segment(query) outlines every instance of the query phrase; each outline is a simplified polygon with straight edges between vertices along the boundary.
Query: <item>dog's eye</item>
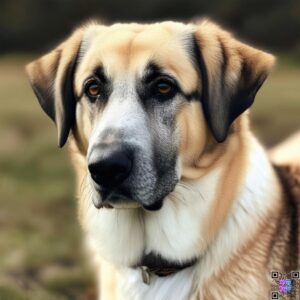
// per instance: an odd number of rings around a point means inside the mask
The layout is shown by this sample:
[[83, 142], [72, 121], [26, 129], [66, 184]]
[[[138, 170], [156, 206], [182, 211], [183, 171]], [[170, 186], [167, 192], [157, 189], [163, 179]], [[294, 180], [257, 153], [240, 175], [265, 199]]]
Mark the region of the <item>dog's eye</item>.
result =
[[85, 85], [85, 94], [90, 98], [94, 100], [100, 95], [101, 87], [100, 89], [100, 84], [97, 80], [93, 79], [91, 79], [87, 81]]
[[166, 80], [159, 80], [155, 85], [156, 93], [160, 96], [166, 96], [164, 97], [171, 96], [173, 94], [174, 94], [175, 89], [175, 85], [172, 83]]
[[163, 82], [159, 82], [157, 85], [158, 92], [161, 94], [164, 94], [165, 95], [171, 92], [172, 91], [172, 87], [169, 83]]

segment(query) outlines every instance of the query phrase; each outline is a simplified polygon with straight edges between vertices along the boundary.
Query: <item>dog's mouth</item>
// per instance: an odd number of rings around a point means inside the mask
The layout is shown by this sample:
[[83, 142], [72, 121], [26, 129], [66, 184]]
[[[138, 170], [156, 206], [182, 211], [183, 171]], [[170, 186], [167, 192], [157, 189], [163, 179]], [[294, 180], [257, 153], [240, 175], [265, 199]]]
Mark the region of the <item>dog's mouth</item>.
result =
[[131, 199], [129, 199], [113, 193], [109, 199], [105, 201], [104, 200], [103, 206], [107, 208], [124, 209], [132, 209], [141, 208], [142, 206], [141, 204]]
[[163, 203], [163, 198], [149, 205], [140, 203], [140, 202], [133, 199], [132, 198], [129, 194], [123, 191], [124, 192], [111, 191], [104, 189], [97, 189], [97, 193], [98, 195], [97, 197], [93, 197], [93, 202], [94, 206], [98, 209], [102, 208], [119, 209], [135, 209], [142, 208], [148, 211], [154, 211], [158, 210], [162, 207]]
[[102, 208], [129, 209], [139, 208], [143, 206], [142, 205], [136, 201], [133, 200], [128, 196], [122, 193], [122, 194], [115, 191], [111, 191], [104, 189], [98, 189], [97, 192], [98, 196], [97, 197], [93, 197], [93, 202], [94, 206], [98, 209]]

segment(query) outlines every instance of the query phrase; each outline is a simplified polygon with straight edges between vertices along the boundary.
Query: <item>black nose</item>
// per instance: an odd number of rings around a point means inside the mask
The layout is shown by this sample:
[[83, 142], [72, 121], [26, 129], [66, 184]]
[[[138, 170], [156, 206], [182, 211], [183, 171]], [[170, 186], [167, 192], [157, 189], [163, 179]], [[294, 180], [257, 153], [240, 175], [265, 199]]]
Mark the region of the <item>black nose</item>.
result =
[[111, 151], [105, 151], [104, 155], [103, 155], [96, 161], [92, 163], [88, 166], [92, 179], [103, 188], [111, 188], [115, 187], [119, 185], [128, 177], [132, 167], [132, 161], [130, 153], [120, 148], [118, 148]]

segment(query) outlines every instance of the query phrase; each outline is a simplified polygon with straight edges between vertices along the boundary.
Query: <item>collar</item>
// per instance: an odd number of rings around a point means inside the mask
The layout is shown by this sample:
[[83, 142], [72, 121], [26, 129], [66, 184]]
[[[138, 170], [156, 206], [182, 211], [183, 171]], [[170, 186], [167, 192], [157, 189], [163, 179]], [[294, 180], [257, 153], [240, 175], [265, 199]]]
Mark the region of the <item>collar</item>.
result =
[[151, 275], [155, 275], [161, 277], [172, 275], [186, 268], [193, 266], [197, 262], [196, 258], [183, 262], [178, 262], [172, 261], [165, 259], [161, 256], [152, 252], [148, 254], [143, 256], [140, 264], [135, 267], [141, 269], [141, 275], [144, 283], [148, 285], [150, 284]]

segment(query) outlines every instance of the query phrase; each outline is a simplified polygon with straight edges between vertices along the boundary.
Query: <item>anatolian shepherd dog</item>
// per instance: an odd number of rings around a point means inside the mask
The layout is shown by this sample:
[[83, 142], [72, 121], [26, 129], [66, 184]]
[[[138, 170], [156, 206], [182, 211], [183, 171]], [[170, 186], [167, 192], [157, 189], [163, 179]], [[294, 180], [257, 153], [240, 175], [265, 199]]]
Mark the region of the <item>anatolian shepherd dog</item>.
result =
[[78, 180], [80, 221], [91, 246], [99, 259], [100, 299], [156, 299], [199, 299], [203, 300], [224, 299], [270, 299], [271, 271], [288, 272], [299, 269], [299, 222], [296, 217], [299, 204], [292, 196], [299, 191], [296, 178], [294, 190], [284, 183], [291, 172], [285, 173], [273, 167], [265, 151], [249, 130], [247, 109], [253, 104], [255, 96], [274, 64], [273, 56], [236, 40], [232, 35], [208, 20], [188, 24], [168, 22], [149, 24], [117, 24], [108, 26], [92, 23], [80, 28], [54, 50], [27, 66], [27, 72], [36, 95], [43, 109], [56, 124], [60, 148], [68, 141]]

